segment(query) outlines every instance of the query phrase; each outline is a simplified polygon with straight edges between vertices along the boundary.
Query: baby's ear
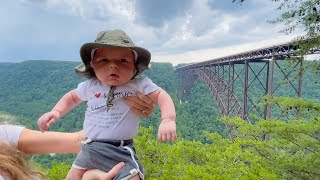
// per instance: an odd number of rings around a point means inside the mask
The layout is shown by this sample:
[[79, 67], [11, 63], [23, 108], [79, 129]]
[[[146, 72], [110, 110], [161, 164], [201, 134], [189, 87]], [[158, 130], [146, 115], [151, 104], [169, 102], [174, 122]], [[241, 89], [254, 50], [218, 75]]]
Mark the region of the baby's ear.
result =
[[96, 57], [93, 56], [92, 60], [90, 62], [91, 68], [92, 66], [92, 65], [97, 63], [97, 61], [98, 61]]
[[95, 58], [96, 53], [97, 49], [98, 48], [94, 49], [91, 51], [91, 56], [90, 65], [92, 65]]

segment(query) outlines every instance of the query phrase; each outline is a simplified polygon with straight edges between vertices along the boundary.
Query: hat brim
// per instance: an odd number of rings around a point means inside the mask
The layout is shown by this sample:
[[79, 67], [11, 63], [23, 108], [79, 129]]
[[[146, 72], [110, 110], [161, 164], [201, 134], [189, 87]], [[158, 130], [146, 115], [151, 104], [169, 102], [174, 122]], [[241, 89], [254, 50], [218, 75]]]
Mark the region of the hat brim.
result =
[[76, 74], [82, 77], [91, 78], [95, 76], [95, 75], [92, 68], [90, 64], [91, 58], [91, 53], [93, 49], [101, 48], [114, 47], [129, 48], [137, 52], [138, 56], [136, 63], [137, 65], [138, 70], [137, 75], [141, 73], [146, 69], [147, 69], [150, 62], [151, 56], [150, 52], [148, 50], [138, 46], [131, 46], [107, 44], [95, 43], [86, 43], [81, 46], [80, 51], [80, 56], [82, 60], [82, 64], [79, 65], [75, 68]]

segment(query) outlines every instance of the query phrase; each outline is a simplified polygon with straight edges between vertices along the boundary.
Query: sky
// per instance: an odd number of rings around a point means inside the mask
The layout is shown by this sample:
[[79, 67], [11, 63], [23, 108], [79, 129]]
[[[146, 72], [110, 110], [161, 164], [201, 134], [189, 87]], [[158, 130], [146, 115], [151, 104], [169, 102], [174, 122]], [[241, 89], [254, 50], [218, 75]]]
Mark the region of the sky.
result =
[[283, 28], [283, 24], [271, 24], [266, 21], [277, 18], [280, 12], [276, 10], [277, 4], [268, 0], [247, 0], [241, 5], [232, 3], [232, 0], [12, 0], [6, 1], [2, 0], [0, 10], [0, 62], [18, 62], [30, 60], [81, 61], [79, 51], [81, 45], [88, 42], [93, 42], [99, 32], [105, 30], [120, 29], [126, 32], [136, 44], [149, 50], [152, 55], [151, 62], [169, 62], [175, 65], [182, 63], [200, 62], [276, 44], [288, 42], [298, 35], [296, 34], [285, 35], [279, 32]]

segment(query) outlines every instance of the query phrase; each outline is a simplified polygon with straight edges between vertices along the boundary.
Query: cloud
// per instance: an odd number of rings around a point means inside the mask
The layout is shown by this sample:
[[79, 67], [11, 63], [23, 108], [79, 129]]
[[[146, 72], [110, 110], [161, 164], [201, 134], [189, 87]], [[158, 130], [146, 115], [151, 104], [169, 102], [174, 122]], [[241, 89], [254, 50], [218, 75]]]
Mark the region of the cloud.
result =
[[173, 18], [179, 16], [183, 16], [187, 10], [191, 7], [192, 3], [192, 1], [188, 0], [179, 1], [165, 0], [137, 0], [135, 4], [136, 4], [137, 15], [136, 20], [138, 24], [141, 24], [145, 26], [151, 26], [157, 28], [162, 28], [165, 22], [169, 21]]
[[251, 42], [240, 44], [224, 47], [210, 48], [206, 49], [202, 49], [190, 51], [186, 51], [182, 53], [172, 54], [164, 52], [155, 53], [152, 57], [152, 61], [163, 62], [170, 62], [174, 65], [181, 64], [179, 63], [201, 62], [210, 60], [227, 56], [244, 52], [249, 51], [250, 51], [275, 45], [283, 43], [289, 42], [296, 37], [296, 35], [292, 35], [290, 36], [278, 36], [271, 39], [268, 39], [256, 42]]
[[[211, 59], [222, 52], [234, 53], [229, 49], [242, 46], [248, 48], [245, 44], [264, 42], [269, 39], [280, 38], [278, 32], [282, 26], [266, 24], [266, 19], [272, 19], [275, 15], [275, 3], [258, 0], [247, 0], [244, 5], [240, 6], [227, 1], [213, 0], [160, 1], [154, 0], [125, 0], [121, 1], [113, 0], [21, 0], [19, 1], [5, 1], [0, 12], [0, 38], [4, 43], [0, 44], [0, 60], [5, 61], [9, 59], [13, 61], [21, 61], [27, 59], [79, 60], [79, 47], [86, 42], [93, 41], [99, 31], [109, 29], [121, 29], [127, 32], [136, 44], [150, 50], [155, 61], [169, 61], [175, 64], [184, 61]], [[14, 13], [11, 9], [15, 9]]]
[[171, 28], [171, 32], [169, 28], [169, 30], [173, 35], [169, 37], [167, 41], [158, 49], [163, 50], [169, 47], [170, 50], [175, 51], [194, 50], [198, 48], [206, 48], [214, 46], [220, 46], [216, 43], [223, 41], [228, 34], [240, 23], [245, 23], [248, 19], [248, 15], [240, 15], [236, 16], [231, 14], [222, 13], [217, 9], [213, 9], [209, 7], [208, 2], [203, 0], [195, 1], [190, 9], [189, 9], [184, 16], [177, 17], [168, 23]]
[[46, 9], [49, 11], [54, 11], [61, 14], [66, 14], [74, 16], [78, 16], [88, 20], [96, 20], [100, 21], [112, 19], [116, 19], [118, 20], [132, 22], [136, 15], [135, 8], [135, 2], [130, 0], [126, 1], [107, 0], [109, 1], [101, 0], [89, 0], [91, 1], [83, 0], [47, 0], [43, 1], [37, 0], [36, 1], [32, 0], [23, 0], [24, 3], [30, 3], [37, 4], [41, 7]]

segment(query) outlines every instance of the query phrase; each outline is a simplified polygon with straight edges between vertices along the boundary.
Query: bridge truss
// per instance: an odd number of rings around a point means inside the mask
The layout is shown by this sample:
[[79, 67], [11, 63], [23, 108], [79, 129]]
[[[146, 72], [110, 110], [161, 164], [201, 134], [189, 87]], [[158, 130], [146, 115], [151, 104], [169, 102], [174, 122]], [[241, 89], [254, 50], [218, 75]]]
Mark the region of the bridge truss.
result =
[[[285, 86], [286, 94], [292, 97], [301, 97], [302, 91], [303, 61], [303, 57], [299, 57], [298, 60], [288, 63], [284, 63], [284, 59], [294, 56], [294, 52], [298, 50], [298, 46], [288, 43], [282, 44], [228, 56], [203, 62], [195, 63], [177, 68], [176, 71], [181, 79], [181, 99], [186, 101], [195, 80], [199, 77], [203, 79], [213, 97], [222, 116], [231, 116], [240, 115], [244, 120], [249, 120], [249, 114], [253, 114], [266, 119], [272, 118], [272, 108], [277, 109], [276, 112], [283, 112], [280, 106], [273, 107], [270, 105], [264, 105], [262, 97], [267, 95], [271, 97], [274, 95], [281, 94], [281, 87]], [[310, 54], [320, 54], [320, 49], [311, 51]], [[279, 72], [280, 77], [274, 77], [275, 70]], [[284, 114], [279, 113], [275, 116], [284, 116]], [[288, 82], [284, 85], [282, 85], [283, 82]]]

